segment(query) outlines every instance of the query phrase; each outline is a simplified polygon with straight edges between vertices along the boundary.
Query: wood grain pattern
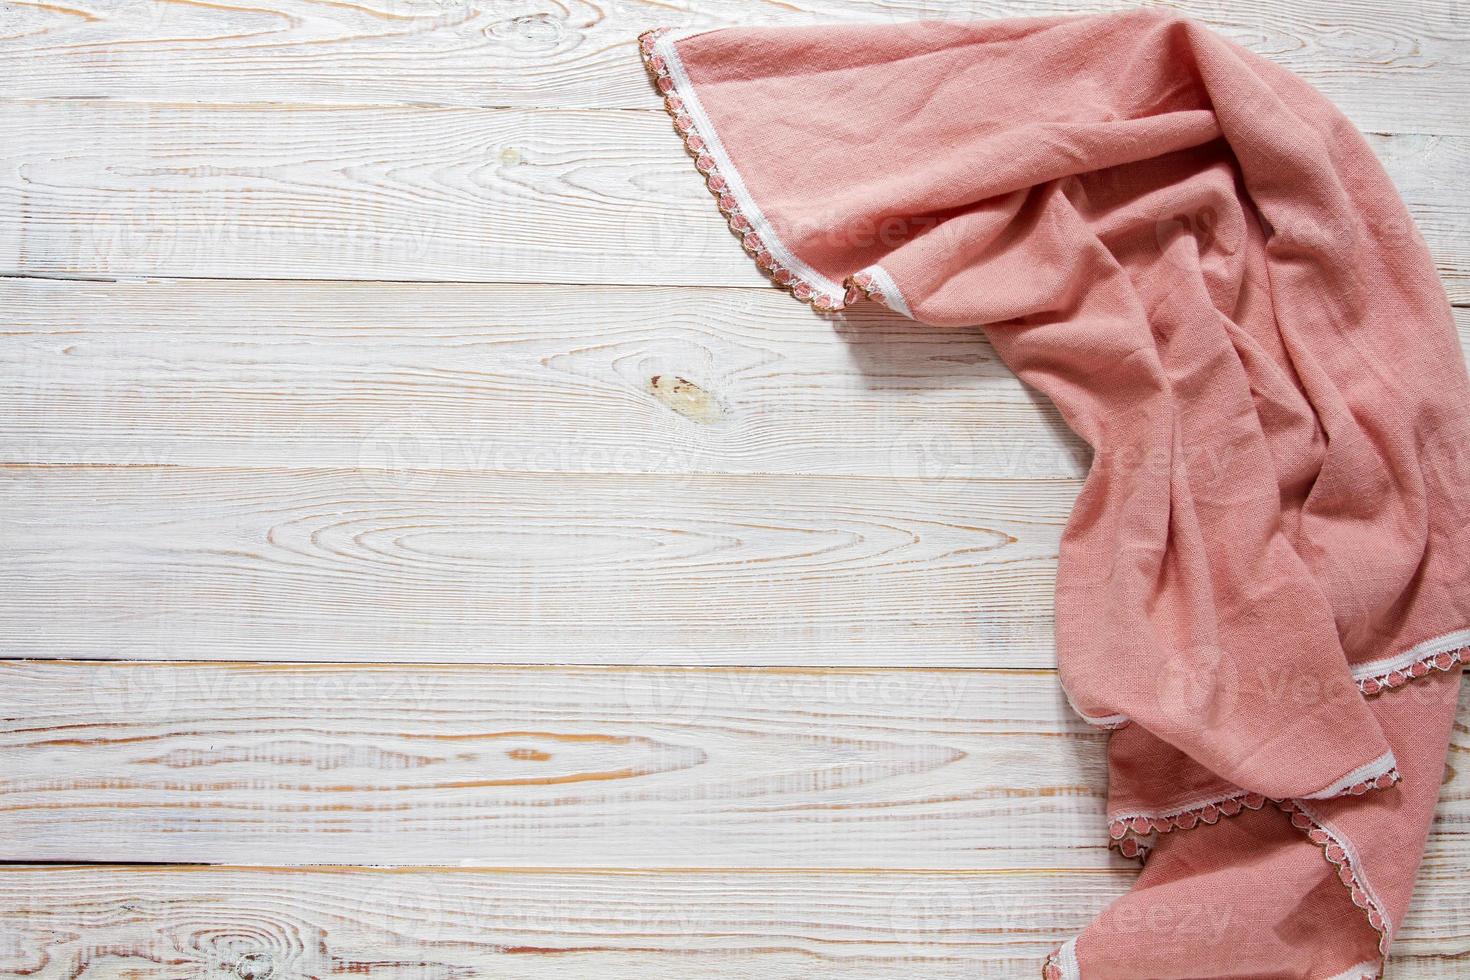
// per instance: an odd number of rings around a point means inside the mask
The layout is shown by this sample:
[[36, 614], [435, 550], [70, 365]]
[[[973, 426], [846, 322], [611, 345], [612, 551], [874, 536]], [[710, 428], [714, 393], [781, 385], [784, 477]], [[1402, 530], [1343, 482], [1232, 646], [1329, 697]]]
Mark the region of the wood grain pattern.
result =
[[683, 0], [678, 5], [650, 0], [382, 0], [348, 4], [279, 0], [203, 4], [169, 0], [71, 0], [64, 4], [27, 3], [9, 6], [0, 27], [0, 61], [9, 94], [28, 97], [113, 98], [155, 101], [373, 103], [641, 108], [647, 105], [646, 85], [630, 46], [637, 33], [652, 26], [709, 27], [733, 23], [785, 24], [938, 18], [975, 19], [1153, 6], [1196, 17], [1247, 47], [1301, 74], [1341, 106], [1361, 128], [1470, 135], [1465, 107], [1470, 19], [1459, 0], [1416, 0], [1388, 5], [1365, 0], [1143, 0], [791, 0], [777, 4], [748, 0]]
[[[579, 287], [461, 284], [308, 283], [170, 280], [133, 283], [86, 283], [0, 279], [0, 375], [0, 462], [137, 465], [358, 467], [366, 462], [408, 467], [586, 473], [793, 473], [912, 478], [1081, 478], [1090, 456], [1046, 400], [1019, 383], [977, 331], [929, 329], [865, 303], [839, 318], [820, 318], [774, 289]], [[1470, 309], [1455, 310], [1461, 345], [1470, 351]]]
[[[592, 977], [620, 980], [658, 976], [791, 980], [889, 980], [898, 975], [926, 980], [1035, 980], [1040, 958], [1076, 932], [1132, 879], [1128, 872], [930, 874], [914, 873], [567, 872], [543, 871], [186, 868], [137, 868], [10, 869], [0, 874], [0, 977], [57, 980], [78, 976], [162, 980], [190, 976], [259, 980], [297, 980], [359, 974], [395, 978], [482, 976], [534, 980]], [[1453, 980], [1463, 975], [1463, 951], [1470, 939], [1464, 914], [1465, 883], [1442, 881], [1428, 888], [1400, 934], [1388, 976], [1400, 980]], [[1172, 922], [1138, 923], [1136, 929], [1197, 929], [1203, 920], [1193, 912]]]
[[[0, 574], [0, 862], [169, 861], [165, 866], [0, 868], [0, 979], [291, 980], [357, 975], [390, 978], [1035, 978], [1039, 958], [1130, 885], [1133, 868], [1102, 848], [1103, 737], [1069, 714], [1052, 673], [1051, 596], [1058, 536], [1088, 461], [1083, 448], [974, 333], [929, 331], [869, 308], [825, 320], [766, 287], [719, 219], [654, 100], [631, 43], [643, 27], [1015, 15], [1124, 6], [1111, 0], [679, 0], [210, 0], [19, 0], [0, 9]], [[1144, 0], [1192, 15], [1313, 82], [1363, 128], [1413, 210], [1453, 301], [1470, 304], [1470, 8], [1456, 0]], [[1391, 980], [1459, 978], [1470, 953], [1470, 695], [1465, 699], [1413, 910], [1388, 969]]]
[[[0, 242], [0, 270], [27, 275], [141, 276], [686, 285], [762, 285], [764, 280], [730, 233], [661, 112], [276, 106], [157, 105], [65, 100], [0, 102], [0, 127], [12, 137], [0, 150], [0, 199], [9, 233]], [[1452, 300], [1470, 301], [1470, 208], [1462, 177], [1470, 168], [1470, 138], [1410, 135], [1371, 138], [1428, 242]]]
[[[1071, 715], [1048, 671], [434, 667], [407, 666], [12, 663], [0, 664], [7, 777], [0, 785], [0, 860], [168, 861], [580, 867], [913, 869], [1116, 868], [1129, 865], [1105, 850], [1103, 735]], [[1470, 805], [1470, 696], [1466, 690], [1424, 879], [1463, 878]]]
[[[775, 289], [578, 287], [460, 284], [309, 283], [169, 280], [132, 283], [84, 283], [0, 279], [0, 375], [0, 462], [131, 465], [391, 467], [589, 473], [793, 473], [911, 478], [1081, 478], [1090, 456], [1046, 400], [1019, 383], [978, 331], [929, 329], [865, 303], [839, 318], [819, 318]], [[1470, 309], [1455, 309], [1461, 345], [1470, 352]], [[690, 384], [699, 403], [670, 401], [666, 391]]]
[[0, 785], [0, 860], [158, 861], [620, 867], [1004, 868], [1124, 866], [1105, 849], [1103, 736], [1067, 713], [1050, 672], [637, 669], [33, 664], [0, 663], [6, 779]]
[[1126, 887], [1127, 873], [1050, 876], [1024, 872], [986, 875], [685, 873], [413, 871], [126, 870], [115, 869], [13, 870], [0, 873], [0, 976], [55, 980], [76, 976], [166, 980], [186, 975], [257, 980], [299, 980], [359, 974], [388, 977], [605, 978], [616, 980], [650, 977], [888, 980], [898, 974], [923, 978], [1035, 978], [1041, 957], [1086, 924], [1087, 914]]
[[1077, 484], [1072, 481], [1005, 481], [436, 471], [201, 469], [145, 466], [13, 466], [0, 469], [4, 561], [0, 565], [0, 647], [8, 657], [727, 664], [1050, 666], [1053, 646], [1051, 605], [1058, 541]]
[[955, 477], [1075, 478], [1085, 474], [1088, 453], [1049, 405], [1015, 379], [977, 330], [930, 330], [865, 303], [840, 319], [820, 318], [776, 289], [657, 288], [187, 281], [110, 284], [0, 279], [0, 376], [0, 460], [33, 462], [229, 466], [359, 466], [365, 461], [408, 467], [586, 473], [798, 473], [936, 479]]

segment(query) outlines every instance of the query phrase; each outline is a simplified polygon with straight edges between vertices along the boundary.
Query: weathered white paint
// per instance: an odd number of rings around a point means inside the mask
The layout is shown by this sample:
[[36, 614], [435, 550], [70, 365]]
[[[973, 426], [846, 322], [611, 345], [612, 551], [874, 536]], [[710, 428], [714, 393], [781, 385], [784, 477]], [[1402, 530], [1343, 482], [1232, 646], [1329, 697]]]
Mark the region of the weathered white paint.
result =
[[633, 56], [633, 37], [650, 26], [708, 27], [734, 23], [768, 25], [932, 19], [966, 19], [1106, 11], [1151, 6], [1196, 18], [1252, 50], [1303, 75], [1344, 109], [1357, 126], [1369, 130], [1470, 135], [1465, 107], [1470, 21], [1460, 0], [1416, 0], [1391, 4], [1364, 0], [976, 0], [682, 0], [385, 0], [347, 4], [284, 0], [200, 4], [167, 0], [70, 0], [66, 4], [28, 3], [8, 7], [0, 61], [10, 96], [102, 98], [160, 102], [636, 108], [647, 107], [647, 81]]
[[[183, 975], [290, 980], [363, 972], [392, 977], [480, 976], [548, 980], [571, 976], [632, 980], [654, 976], [737, 978], [887, 980], [899, 975], [924, 980], [1035, 980], [1039, 958], [1085, 925], [1089, 917], [1128, 886], [1126, 871], [958, 873], [761, 871], [594, 871], [479, 869], [269, 869], [145, 868], [15, 869], [0, 875], [0, 976], [55, 980], [76, 975], [162, 980]], [[1463, 976], [1462, 952], [1470, 937], [1463, 915], [1465, 885], [1441, 881], [1430, 884], [1399, 936], [1392, 976], [1422, 980], [1451, 980]]]
[[[765, 281], [728, 230], [650, 90], [648, 111], [173, 104], [140, 104], [108, 100], [0, 101], [0, 199], [8, 232], [0, 241], [0, 273], [97, 277], [180, 276], [190, 277], [759, 286]], [[1396, 135], [1371, 138], [1415, 216], [1453, 299], [1470, 300], [1470, 201], [1457, 178], [1470, 164], [1470, 137]]]
[[[1101, 848], [1102, 741], [1063, 706], [1050, 662], [1054, 551], [1086, 454], [973, 333], [924, 331], [868, 308], [825, 321], [766, 287], [727, 233], [669, 130], [631, 48], [644, 26], [1013, 15], [1120, 5], [996, 0], [686, 0], [371, 0], [367, 3], [26, 0], [0, 7], [0, 275], [0, 358], [0, 657], [256, 661], [252, 663], [5, 663], [0, 670], [0, 854], [8, 860], [413, 864], [420, 868], [13, 868], [0, 875], [0, 976], [305, 978], [359, 972], [389, 977], [1035, 977], [1039, 957], [1127, 887], [1132, 873]], [[1169, 2], [1310, 79], [1360, 125], [1409, 202], [1455, 301], [1470, 301], [1470, 231], [1463, 177], [1470, 166], [1470, 20], [1457, 0], [1384, 5], [1365, 0]], [[1466, 725], [1460, 725], [1418, 895], [1389, 976], [1458, 977], [1468, 947]]]

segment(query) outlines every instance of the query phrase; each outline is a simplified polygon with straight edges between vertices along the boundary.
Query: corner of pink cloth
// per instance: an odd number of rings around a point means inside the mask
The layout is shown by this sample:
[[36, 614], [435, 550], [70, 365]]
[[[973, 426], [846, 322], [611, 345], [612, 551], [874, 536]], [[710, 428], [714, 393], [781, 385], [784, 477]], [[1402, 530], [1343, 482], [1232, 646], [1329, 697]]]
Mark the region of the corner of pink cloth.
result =
[[679, 37], [669, 28], [654, 28], [639, 35], [639, 51], [644, 64], [685, 147], [730, 228], [760, 270], [775, 284], [820, 313], [836, 313], [866, 297], [906, 316], [912, 316], [895, 283], [880, 266], [871, 266], [836, 284], [804, 263], [781, 239], [752, 198], [701, 104], [673, 42]]

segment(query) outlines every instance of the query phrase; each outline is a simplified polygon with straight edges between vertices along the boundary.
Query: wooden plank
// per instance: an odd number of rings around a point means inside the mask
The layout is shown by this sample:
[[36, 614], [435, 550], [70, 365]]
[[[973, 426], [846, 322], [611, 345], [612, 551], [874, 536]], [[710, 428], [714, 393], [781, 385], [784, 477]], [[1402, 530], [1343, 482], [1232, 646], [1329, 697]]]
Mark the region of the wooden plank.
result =
[[1060, 531], [1078, 486], [1071, 482], [416, 471], [194, 469], [144, 466], [0, 467], [0, 649], [8, 657], [582, 663], [1049, 666], [1053, 660], [1052, 593]]
[[1104, 735], [1069, 715], [1050, 672], [558, 668], [11, 663], [0, 664], [6, 778], [0, 785], [0, 860], [341, 863], [507, 866], [927, 868], [1110, 867], [1102, 805]]
[[[54, 980], [66, 963], [73, 976], [165, 980], [185, 974], [262, 980], [365, 973], [392, 978], [473, 976], [557, 980], [570, 976], [626, 980], [661, 977], [890, 980], [899, 975], [927, 980], [1034, 980], [1041, 957], [1077, 932], [1132, 880], [1128, 872], [928, 874], [550, 871], [187, 868], [100, 868], [24, 868], [0, 872], [0, 975]], [[1442, 880], [1426, 888], [1397, 940], [1388, 975], [1419, 980], [1453, 980], [1463, 975], [1461, 952], [1470, 938], [1463, 915], [1466, 883]]]
[[977, 330], [930, 330], [865, 303], [839, 320], [823, 319], [777, 290], [291, 282], [173, 281], [113, 284], [0, 279], [0, 459], [10, 462], [352, 467], [375, 462], [431, 468], [643, 473], [802, 473], [940, 479], [954, 477], [1075, 478], [1084, 475], [1089, 454], [1051, 407], [1012, 376]]
[[[1081, 478], [1090, 456], [1049, 404], [1019, 383], [977, 331], [926, 329], [865, 303], [837, 320], [821, 319], [776, 290], [171, 280], [133, 283], [85, 283], [0, 279], [0, 376], [0, 462], [138, 465], [354, 467], [375, 462], [410, 468], [646, 473], [795, 473], [915, 478]], [[1462, 347], [1470, 352], [1470, 308], [1455, 311]]]
[[[762, 285], [763, 279], [729, 232], [661, 112], [185, 105], [141, 105], [103, 101], [0, 102], [0, 126], [12, 137], [0, 151], [0, 196], [9, 233], [0, 242], [0, 270], [29, 275], [55, 275], [703, 285]], [[1470, 167], [1470, 137], [1374, 136], [1374, 147], [1394, 176], [1426, 238], [1453, 300], [1470, 301], [1470, 208], [1461, 177]]]
[[[896, 974], [925, 978], [1034, 978], [1046, 953], [1086, 924], [1089, 912], [1126, 887], [1127, 874], [1039, 875], [808, 874], [410, 871], [131, 870], [126, 869], [10, 870], [0, 874], [0, 976], [59, 977], [62, 963], [75, 975], [158, 980], [185, 975], [291, 978], [368, 974], [387, 977], [606, 978], [684, 977], [890, 980]], [[26, 973], [42, 963], [57, 969]]]
[[[226, 863], [425, 865], [499, 867], [989, 869], [1126, 868], [1104, 848], [1104, 733], [1089, 728], [1067, 710], [1053, 675], [1047, 671], [440, 667], [233, 664], [56, 664], [0, 663], [0, 749], [8, 760], [0, 794], [0, 860], [152, 861]], [[1454, 765], [1444, 785], [1424, 879], [1463, 878], [1470, 818], [1470, 770]], [[1466, 690], [1453, 755], [1470, 750], [1470, 694]]]
[[[631, 42], [638, 32], [654, 25], [785, 24], [939, 18], [983, 18], [1121, 9], [1138, 5], [1107, 0], [1033, 0], [1022, 6], [1008, 0], [799, 0], [774, 5], [753, 0], [686, 0], [677, 5], [626, 0], [573, 0], [556, 4], [531, 0], [381, 0], [346, 5], [280, 0], [206, 4], [156, 0], [119, 4], [101, 0], [72, 0], [65, 4], [26, 3], [7, 7], [0, 53], [8, 94], [29, 97], [116, 98], [170, 101], [376, 103], [637, 108], [647, 105], [647, 85], [636, 63]], [[1361, 128], [1470, 135], [1465, 113], [1468, 17], [1458, 0], [1418, 0], [1386, 5], [1367, 0], [1295, 0], [1287, 5], [1261, 0], [1146, 0], [1145, 4], [1192, 16], [1302, 75], [1340, 105]]]

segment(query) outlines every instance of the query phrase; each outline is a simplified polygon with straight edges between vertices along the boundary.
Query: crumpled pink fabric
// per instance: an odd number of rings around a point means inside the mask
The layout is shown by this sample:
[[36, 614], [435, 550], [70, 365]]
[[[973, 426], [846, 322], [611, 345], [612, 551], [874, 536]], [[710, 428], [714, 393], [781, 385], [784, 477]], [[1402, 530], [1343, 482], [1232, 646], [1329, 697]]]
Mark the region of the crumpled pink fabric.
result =
[[1135, 888], [1044, 963], [1045, 978], [1376, 978], [1407, 906], [1438, 793], [1470, 629], [1464, 566], [1470, 551], [1470, 388], [1441, 283], [1407, 212], [1364, 140], [1331, 105], [1295, 76], [1181, 18], [1141, 11], [1110, 16], [804, 28], [735, 28], [642, 36], [643, 60], [731, 228], [771, 279], [825, 313], [868, 299], [930, 325], [981, 325], [1004, 362], [1052, 401], [1095, 456], [1061, 543], [1056, 599], [1058, 667], [1072, 706], [1090, 722], [1110, 729], [1109, 831], [1115, 848], [1147, 861]]

